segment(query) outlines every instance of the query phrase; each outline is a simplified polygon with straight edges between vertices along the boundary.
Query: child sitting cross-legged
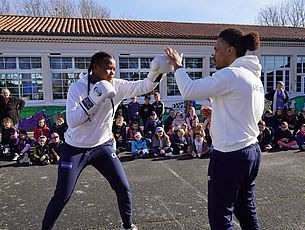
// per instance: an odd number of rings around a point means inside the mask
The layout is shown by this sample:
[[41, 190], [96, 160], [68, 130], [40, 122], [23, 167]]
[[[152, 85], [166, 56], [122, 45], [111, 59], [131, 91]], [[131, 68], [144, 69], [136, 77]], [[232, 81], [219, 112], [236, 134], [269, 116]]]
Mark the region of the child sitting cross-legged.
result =
[[156, 157], [159, 156], [168, 156], [166, 157], [172, 156], [173, 150], [170, 146], [171, 146], [171, 144], [168, 135], [164, 133], [163, 127], [157, 127], [154, 135], [152, 138], [152, 144], [151, 151], [150, 151], [152, 155]]
[[30, 148], [32, 144], [32, 140], [28, 137], [28, 132], [27, 134], [26, 130], [21, 129], [17, 138], [15, 141], [15, 143], [13, 146], [13, 151], [16, 155], [17, 164], [28, 163], [29, 161], [29, 156]]
[[268, 151], [268, 150], [272, 149], [272, 136], [271, 132], [268, 127], [267, 128], [265, 122], [261, 120], [261, 121], [258, 122], [259, 130], [260, 132], [258, 137], [257, 137], [259, 144], [260, 147], [262, 152]]
[[142, 136], [140, 132], [136, 132], [134, 136], [134, 140], [132, 142], [132, 158], [134, 159], [139, 158], [143, 158], [147, 157], [149, 153], [149, 149], [148, 149], [146, 140], [142, 138]]
[[10, 118], [7, 117], [3, 119], [3, 126], [1, 132], [1, 154], [9, 156], [10, 154], [13, 158], [14, 157], [13, 153], [10, 150], [11, 136], [15, 134], [16, 130], [13, 124], [13, 120]]
[[34, 147], [34, 151], [32, 155], [30, 155], [30, 159], [33, 164], [42, 165], [46, 165], [50, 164], [50, 147], [46, 144], [47, 140], [47, 137], [42, 135], [37, 139], [37, 143]]
[[296, 138], [300, 151], [305, 151], [305, 125], [304, 123], [301, 127], [301, 128], [298, 132], [296, 136]]
[[282, 149], [286, 150], [291, 149], [298, 149], [299, 147], [297, 144], [297, 143], [293, 138], [291, 131], [288, 128], [288, 123], [284, 121], [283, 123], [282, 121], [280, 127], [276, 133], [275, 138], [275, 142], [281, 150]]
[[178, 129], [177, 133], [173, 136], [172, 149], [173, 147], [173, 154], [178, 155], [178, 154], [182, 154], [186, 152], [188, 147], [188, 144], [185, 137], [185, 131], [182, 129]]
[[212, 150], [212, 148], [208, 147], [207, 142], [204, 136], [203, 132], [197, 132], [195, 133], [194, 134], [194, 140], [192, 144], [191, 150], [191, 154], [194, 158], [197, 157], [199, 158], [203, 156], [209, 156]]
[[51, 139], [48, 145], [49, 145], [50, 151], [50, 163], [58, 163], [60, 158], [60, 146], [61, 146], [63, 142], [60, 138], [59, 134], [57, 133], [52, 133], [51, 135]]

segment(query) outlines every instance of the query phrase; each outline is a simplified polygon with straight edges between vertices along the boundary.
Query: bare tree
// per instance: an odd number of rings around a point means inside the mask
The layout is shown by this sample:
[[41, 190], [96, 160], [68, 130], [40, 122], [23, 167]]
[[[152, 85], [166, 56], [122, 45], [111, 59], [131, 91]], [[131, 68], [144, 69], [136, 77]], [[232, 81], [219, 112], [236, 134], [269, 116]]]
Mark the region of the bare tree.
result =
[[95, 0], [80, 0], [79, 7], [81, 17], [86, 18], [108, 18], [110, 17], [110, 13], [109, 9], [101, 5], [99, 1]]
[[78, 16], [78, 13], [75, 4], [73, 0], [49, 0], [48, 3], [48, 14], [49, 16], [62, 17], [73, 17]]
[[21, 14], [25, 15], [36, 16], [43, 16], [47, 15], [47, 1], [45, 0], [23, 0], [21, 4]]
[[0, 14], [9, 14], [10, 12], [10, 7], [9, 0], [1, 0], [0, 3]]
[[287, 9], [287, 17], [291, 25], [297, 27], [304, 27], [305, 25], [305, 0], [290, 0], [289, 4], [286, 5]]
[[261, 8], [258, 13], [256, 20], [257, 23], [261, 25], [274, 26], [285, 26], [304, 27], [305, 23], [305, 0], [285, 0], [285, 1], [271, 5], [267, 5], [265, 8]]
[[99, 0], [0, 0], [0, 14], [15, 14], [19, 15], [42, 16], [69, 17], [97, 18], [110, 18], [110, 10], [102, 5]]

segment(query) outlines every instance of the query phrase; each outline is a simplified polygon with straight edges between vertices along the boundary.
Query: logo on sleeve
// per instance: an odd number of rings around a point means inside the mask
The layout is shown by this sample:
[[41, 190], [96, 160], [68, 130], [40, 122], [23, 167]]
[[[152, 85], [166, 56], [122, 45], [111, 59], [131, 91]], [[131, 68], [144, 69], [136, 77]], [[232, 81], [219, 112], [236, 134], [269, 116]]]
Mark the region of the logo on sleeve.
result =
[[97, 87], [93, 87], [95, 88], [93, 89], [96, 95], [99, 97], [102, 95], [102, 89], [96, 86]]

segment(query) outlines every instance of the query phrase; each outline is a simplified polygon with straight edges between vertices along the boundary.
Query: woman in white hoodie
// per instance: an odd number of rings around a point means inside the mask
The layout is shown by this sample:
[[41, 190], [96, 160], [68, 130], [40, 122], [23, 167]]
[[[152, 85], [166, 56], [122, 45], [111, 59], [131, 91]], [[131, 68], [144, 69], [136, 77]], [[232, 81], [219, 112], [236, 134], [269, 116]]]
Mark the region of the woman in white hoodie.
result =
[[253, 51], [259, 49], [259, 36], [256, 31], [245, 35], [240, 29], [228, 28], [220, 33], [214, 48], [214, 55], [217, 72], [211, 76], [196, 80], [190, 79], [182, 65], [182, 56], [170, 47], [164, 48], [174, 68], [176, 81], [181, 94], [186, 100], [208, 98], [213, 98], [212, 106], [211, 133], [214, 148], [210, 160], [208, 174], [208, 212], [211, 229], [233, 229], [232, 222], [232, 214], [234, 213], [243, 229], [259, 229], [258, 221], [254, 202], [255, 180], [259, 170], [261, 152], [256, 139], [259, 133], [258, 122], [262, 115], [264, 107], [264, 89], [260, 79], [261, 73], [261, 66], [257, 57], [253, 55], [246, 55], [247, 50]]
[[122, 100], [125, 98], [148, 93], [152, 91], [157, 85], [163, 74], [170, 71], [168, 63], [165, 56], [159, 56], [154, 59], [152, 63], [152, 69], [149, 73], [147, 78], [137, 81], [129, 81], [114, 78], [115, 76], [116, 63], [113, 57], [107, 53], [103, 52], [98, 52], [92, 56], [90, 66], [88, 70], [89, 75], [81, 76], [80, 80], [70, 86], [68, 93], [66, 106], [68, 129], [65, 134], [65, 142], [62, 146], [61, 151], [61, 157], [58, 168], [58, 177], [56, 189], [53, 196], [48, 205], [42, 224], [42, 229], [52, 229], [62, 210], [69, 200], [71, 196], [78, 178], [83, 169], [89, 165], [93, 166], [106, 178], [115, 192], [117, 197], [119, 209], [122, 220], [122, 229], [138, 229], [132, 223], [131, 216], [132, 212], [131, 191], [123, 168], [113, 149], [112, 135], [112, 128], [115, 111]]

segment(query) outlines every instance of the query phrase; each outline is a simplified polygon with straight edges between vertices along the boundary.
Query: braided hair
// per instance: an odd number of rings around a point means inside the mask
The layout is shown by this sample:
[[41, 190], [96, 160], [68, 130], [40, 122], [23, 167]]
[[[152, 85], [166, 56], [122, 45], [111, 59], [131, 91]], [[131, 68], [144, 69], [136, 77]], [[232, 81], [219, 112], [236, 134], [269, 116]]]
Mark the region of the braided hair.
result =
[[96, 77], [95, 77], [92, 72], [94, 63], [95, 64], [101, 66], [102, 66], [105, 61], [110, 59], [114, 59], [113, 56], [105, 52], [103, 52], [101, 51], [94, 54], [91, 58], [90, 64], [88, 70], [88, 95], [90, 91], [90, 83], [96, 83], [97, 81]]

